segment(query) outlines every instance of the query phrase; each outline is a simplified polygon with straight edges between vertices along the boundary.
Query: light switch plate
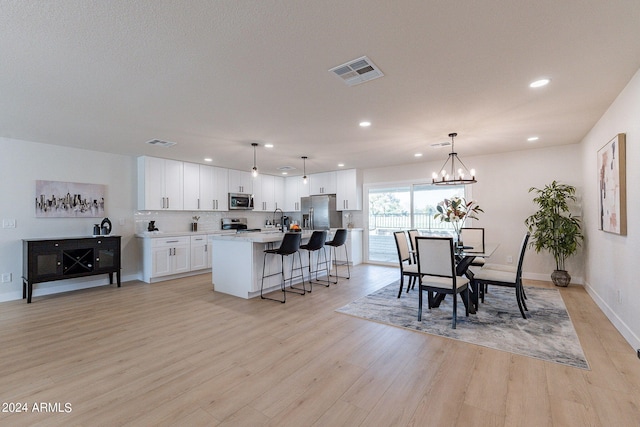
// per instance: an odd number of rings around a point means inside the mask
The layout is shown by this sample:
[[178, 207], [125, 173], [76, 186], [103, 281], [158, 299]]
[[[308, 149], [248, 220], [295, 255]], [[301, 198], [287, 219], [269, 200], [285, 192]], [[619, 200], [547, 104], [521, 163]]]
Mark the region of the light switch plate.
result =
[[3, 218], [2, 223], [3, 228], [7, 229], [12, 228], [16, 228], [16, 220], [14, 219], [4, 219]]
[[11, 282], [12, 278], [11, 275], [12, 277], [11, 273], [5, 273], [1, 275], [1, 282], [3, 283], [7, 283]]

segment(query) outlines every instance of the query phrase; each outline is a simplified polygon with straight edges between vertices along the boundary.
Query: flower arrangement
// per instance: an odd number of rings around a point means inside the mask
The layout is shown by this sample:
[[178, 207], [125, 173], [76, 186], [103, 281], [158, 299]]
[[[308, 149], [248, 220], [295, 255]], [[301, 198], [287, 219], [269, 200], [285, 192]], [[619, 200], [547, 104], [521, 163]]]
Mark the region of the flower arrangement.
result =
[[484, 212], [474, 200], [467, 202], [463, 197], [453, 197], [449, 199], [445, 199], [436, 206], [437, 212], [434, 216], [435, 220], [439, 218], [442, 222], [447, 222], [451, 223], [459, 240], [460, 232], [466, 218], [478, 219], [477, 214], [480, 212]]
[[200, 216], [193, 216], [192, 218], [193, 222], [197, 223], [200, 218]]

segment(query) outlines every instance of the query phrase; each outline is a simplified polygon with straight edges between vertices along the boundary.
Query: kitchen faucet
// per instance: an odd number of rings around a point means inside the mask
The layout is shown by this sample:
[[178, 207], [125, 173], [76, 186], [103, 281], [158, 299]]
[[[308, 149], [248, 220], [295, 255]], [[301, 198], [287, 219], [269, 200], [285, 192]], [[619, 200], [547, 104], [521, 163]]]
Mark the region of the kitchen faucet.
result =
[[281, 215], [280, 222], [280, 231], [285, 232], [284, 223], [284, 213], [281, 208], [276, 208], [274, 211], [273, 215], [274, 221], [274, 225], [276, 222], [276, 215], [277, 211], [280, 211]]

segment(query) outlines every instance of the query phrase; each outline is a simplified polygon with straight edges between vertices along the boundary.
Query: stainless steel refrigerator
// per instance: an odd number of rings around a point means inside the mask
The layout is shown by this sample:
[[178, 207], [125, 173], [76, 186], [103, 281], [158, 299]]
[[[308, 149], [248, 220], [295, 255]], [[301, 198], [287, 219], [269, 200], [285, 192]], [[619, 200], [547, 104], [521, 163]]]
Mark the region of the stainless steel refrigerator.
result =
[[327, 230], [331, 228], [342, 228], [342, 222], [341, 213], [336, 210], [336, 195], [315, 195], [301, 198], [302, 225], [304, 229], [317, 230]]

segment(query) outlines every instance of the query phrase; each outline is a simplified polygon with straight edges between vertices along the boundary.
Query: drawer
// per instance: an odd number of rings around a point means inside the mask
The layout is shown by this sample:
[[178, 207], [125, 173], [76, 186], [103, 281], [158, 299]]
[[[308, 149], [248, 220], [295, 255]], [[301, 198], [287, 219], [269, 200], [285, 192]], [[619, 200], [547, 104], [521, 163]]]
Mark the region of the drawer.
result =
[[152, 248], [172, 247], [186, 245], [186, 246], [190, 245], [190, 236], [180, 237], [156, 238], [152, 238]]
[[207, 235], [200, 235], [196, 236], [192, 236], [190, 237], [190, 241], [192, 245], [196, 245], [201, 244], [199, 245], [205, 244], [207, 243], [208, 237]]

